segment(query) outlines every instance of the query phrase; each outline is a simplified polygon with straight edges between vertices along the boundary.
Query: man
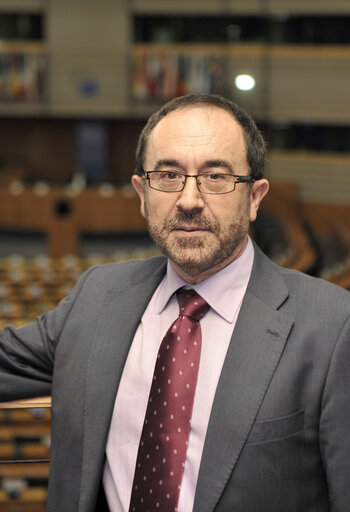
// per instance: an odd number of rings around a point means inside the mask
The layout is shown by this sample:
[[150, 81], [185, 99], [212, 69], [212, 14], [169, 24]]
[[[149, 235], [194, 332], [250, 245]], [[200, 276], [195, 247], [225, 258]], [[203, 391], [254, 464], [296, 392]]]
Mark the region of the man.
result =
[[[7, 328], [0, 338], [0, 400], [52, 393], [52, 454], [48, 506], [50, 512], [89, 512], [105, 510], [100, 497], [106, 494], [110, 512], [135, 510], [194, 512], [346, 512], [350, 503], [350, 293], [329, 284], [294, 271], [281, 269], [268, 260], [248, 238], [249, 223], [255, 220], [260, 203], [268, 190], [268, 182], [263, 177], [264, 143], [252, 120], [238, 106], [218, 96], [190, 95], [172, 101], [151, 117], [140, 138], [137, 154], [137, 170], [131, 181], [141, 200], [141, 213], [146, 217], [150, 233], [167, 258], [161, 257], [93, 268], [82, 276], [71, 295], [54, 310], [19, 330]], [[182, 397], [176, 392], [164, 399], [164, 389], [174, 381], [195, 392], [189, 407], [181, 405], [190, 429], [177, 428], [185, 454], [175, 476], [170, 463], [179, 455], [167, 433], [174, 416], [163, 411]], [[183, 344], [182, 337], [193, 347], [201, 345], [198, 375], [183, 381], [182, 366], [169, 373], [178, 356], [162, 363], [165, 353]], [[203, 306], [200, 319], [180, 309], [185, 292]], [[142, 447], [156, 437], [151, 454]], [[162, 398], [154, 409], [157, 392]], [[170, 482], [180, 474], [174, 487]], [[165, 376], [158, 388], [162, 371]], [[158, 450], [163, 452], [158, 464]]]

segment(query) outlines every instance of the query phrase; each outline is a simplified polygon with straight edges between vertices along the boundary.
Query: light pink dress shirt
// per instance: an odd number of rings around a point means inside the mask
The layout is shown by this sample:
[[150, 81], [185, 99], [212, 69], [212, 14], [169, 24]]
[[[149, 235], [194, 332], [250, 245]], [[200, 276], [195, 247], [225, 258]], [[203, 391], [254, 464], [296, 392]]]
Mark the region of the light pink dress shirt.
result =
[[169, 327], [177, 317], [179, 311], [175, 291], [182, 286], [193, 288], [207, 301], [211, 308], [201, 321], [202, 333], [202, 346], [199, 372], [191, 424], [191, 429], [178, 507], [178, 512], [190, 512], [193, 508], [195, 492], [202, 452], [214, 396], [228, 347], [250, 276], [254, 257], [252, 242], [249, 238], [246, 248], [240, 257], [220, 271], [199, 284], [192, 286], [182, 280], [169, 263], [166, 274], [155, 292], [144, 313], [130, 349], [116, 397], [106, 450], [107, 459], [103, 479], [105, 491], [111, 512], [128, 512], [137, 453], [156, 359], [160, 343]]

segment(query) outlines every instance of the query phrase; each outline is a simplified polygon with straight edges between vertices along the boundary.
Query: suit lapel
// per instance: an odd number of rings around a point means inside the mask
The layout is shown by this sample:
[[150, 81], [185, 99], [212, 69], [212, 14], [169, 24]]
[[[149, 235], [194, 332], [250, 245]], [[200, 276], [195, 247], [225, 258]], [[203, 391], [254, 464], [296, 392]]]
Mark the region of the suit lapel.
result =
[[254, 268], [227, 354], [219, 382], [213, 405], [203, 452], [197, 486], [193, 512], [209, 512], [213, 511], [235, 466], [252, 426], [264, 396], [282, 353], [287, 338], [293, 323], [291, 318], [281, 313], [278, 309], [288, 296], [288, 291], [279, 271], [256, 249]]
[[139, 322], [150, 299], [165, 272], [165, 259], [161, 259], [161, 263], [139, 276], [137, 268], [132, 280], [122, 289], [113, 289], [106, 295], [89, 359], [89, 365], [86, 376], [86, 386], [84, 396], [84, 432], [83, 469], [79, 511], [90, 511], [95, 498], [103, 468], [105, 448], [117, 390], [129, 349]]

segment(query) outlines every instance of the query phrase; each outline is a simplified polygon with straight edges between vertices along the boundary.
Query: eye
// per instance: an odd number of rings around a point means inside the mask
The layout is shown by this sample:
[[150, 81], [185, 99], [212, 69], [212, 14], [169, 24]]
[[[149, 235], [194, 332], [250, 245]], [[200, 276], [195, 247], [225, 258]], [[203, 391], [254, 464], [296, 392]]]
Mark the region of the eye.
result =
[[220, 173], [213, 173], [205, 175], [205, 178], [211, 181], [218, 181], [223, 180], [225, 179], [225, 175]]
[[162, 171], [160, 174], [161, 179], [172, 181], [177, 179], [179, 178], [179, 174], [173, 171]]

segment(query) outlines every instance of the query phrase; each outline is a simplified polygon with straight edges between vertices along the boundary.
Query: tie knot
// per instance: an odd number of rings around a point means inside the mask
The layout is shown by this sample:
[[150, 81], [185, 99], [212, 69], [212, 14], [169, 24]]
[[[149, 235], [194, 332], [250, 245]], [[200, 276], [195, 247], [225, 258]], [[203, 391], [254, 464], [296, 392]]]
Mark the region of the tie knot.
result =
[[205, 300], [192, 289], [187, 290], [182, 288], [177, 291], [177, 298], [179, 305], [180, 310], [179, 313], [181, 315], [190, 317], [196, 320], [200, 320], [209, 309], [210, 306], [207, 304]]

